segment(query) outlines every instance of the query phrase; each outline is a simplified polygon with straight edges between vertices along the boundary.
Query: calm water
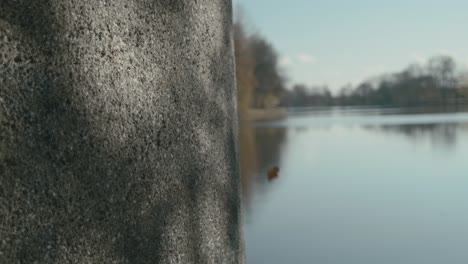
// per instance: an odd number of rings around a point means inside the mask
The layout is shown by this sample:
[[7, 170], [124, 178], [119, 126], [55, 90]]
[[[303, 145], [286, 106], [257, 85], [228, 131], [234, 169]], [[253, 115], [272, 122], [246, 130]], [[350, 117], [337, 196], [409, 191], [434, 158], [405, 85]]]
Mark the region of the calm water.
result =
[[[241, 133], [241, 156], [244, 197], [244, 234], [246, 246], [247, 263], [379, 264], [468, 264], [468, 113], [425, 113], [427, 110], [381, 109], [367, 109], [324, 110], [312, 112], [308, 109], [296, 109], [287, 120], [242, 127]], [[278, 165], [280, 169], [279, 177], [271, 182], [266, 179], [266, 171], [272, 165]]]

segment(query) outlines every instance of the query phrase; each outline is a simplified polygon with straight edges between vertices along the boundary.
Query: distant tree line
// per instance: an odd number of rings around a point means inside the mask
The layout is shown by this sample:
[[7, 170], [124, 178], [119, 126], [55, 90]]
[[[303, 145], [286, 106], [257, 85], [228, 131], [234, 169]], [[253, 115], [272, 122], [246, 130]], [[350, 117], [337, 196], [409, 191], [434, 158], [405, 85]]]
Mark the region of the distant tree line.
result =
[[464, 79], [468, 76], [459, 69], [453, 58], [446, 56], [437, 56], [430, 59], [426, 65], [413, 64], [400, 72], [389, 74], [385, 74], [373, 79], [365, 81], [355, 87], [348, 85], [342, 88], [338, 95], [333, 96], [327, 87], [310, 87], [300, 84], [294, 85], [292, 89], [286, 92], [281, 103], [286, 106], [318, 106], [341, 105], [367, 105], [390, 106], [423, 106], [427, 105], [464, 104], [468, 102], [468, 88]]
[[335, 100], [327, 86], [314, 86], [308, 87], [303, 84], [297, 84], [292, 87], [292, 89], [285, 92], [281, 102], [281, 106], [324, 106], [333, 105]]
[[457, 104], [468, 104], [468, 74], [460, 70], [453, 58], [446, 56], [437, 56], [430, 59], [425, 65], [413, 64], [399, 72], [385, 74], [365, 81], [356, 86], [347, 85], [341, 88], [338, 94], [332, 94], [327, 86], [309, 86], [302, 84], [293, 85], [290, 89], [286, 89], [286, 77], [278, 65], [278, 55], [272, 44], [258, 33], [252, 33], [247, 30], [245, 24], [241, 18], [237, 18], [233, 26], [238, 98], [238, 107], [240, 115], [252, 108], [269, 108], [277, 106], [324, 106], [341, 105], [345, 106], [362, 105], [391, 106], [415, 106]]
[[273, 107], [279, 104], [285, 92], [285, 77], [280, 71], [278, 64], [278, 56], [273, 46], [264, 37], [257, 33], [251, 33], [247, 32], [245, 24], [239, 18], [234, 24], [234, 43], [236, 66], [238, 101], [238, 107], [241, 114], [246, 112], [251, 108], [266, 108]]

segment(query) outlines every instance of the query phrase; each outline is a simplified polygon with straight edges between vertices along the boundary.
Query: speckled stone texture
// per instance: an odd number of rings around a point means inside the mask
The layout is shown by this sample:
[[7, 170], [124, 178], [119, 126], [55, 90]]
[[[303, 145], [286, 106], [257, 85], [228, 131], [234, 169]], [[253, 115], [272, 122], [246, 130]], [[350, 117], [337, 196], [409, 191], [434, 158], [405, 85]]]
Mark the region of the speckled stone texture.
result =
[[236, 103], [231, 30], [231, 0], [0, 0], [0, 263], [244, 263], [241, 235]]

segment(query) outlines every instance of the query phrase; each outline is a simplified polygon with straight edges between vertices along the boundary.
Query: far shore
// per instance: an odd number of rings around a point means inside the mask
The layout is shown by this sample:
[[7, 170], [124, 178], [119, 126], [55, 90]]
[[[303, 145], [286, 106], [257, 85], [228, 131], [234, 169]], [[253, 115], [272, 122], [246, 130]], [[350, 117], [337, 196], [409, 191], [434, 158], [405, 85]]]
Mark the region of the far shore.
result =
[[246, 115], [241, 116], [242, 121], [243, 120], [256, 122], [254, 121], [270, 121], [283, 119], [287, 117], [287, 108], [281, 107], [277, 107], [277, 108], [255, 109], [249, 109], [248, 114]]

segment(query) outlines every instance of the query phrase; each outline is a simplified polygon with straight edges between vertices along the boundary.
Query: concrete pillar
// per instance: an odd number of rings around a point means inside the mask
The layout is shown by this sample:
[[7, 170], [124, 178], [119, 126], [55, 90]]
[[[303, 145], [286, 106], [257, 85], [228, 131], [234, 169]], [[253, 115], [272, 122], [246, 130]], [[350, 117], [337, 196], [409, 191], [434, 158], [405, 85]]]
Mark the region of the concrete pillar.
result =
[[231, 0], [0, 0], [0, 263], [239, 263], [244, 261], [241, 239], [236, 100], [231, 32]]

